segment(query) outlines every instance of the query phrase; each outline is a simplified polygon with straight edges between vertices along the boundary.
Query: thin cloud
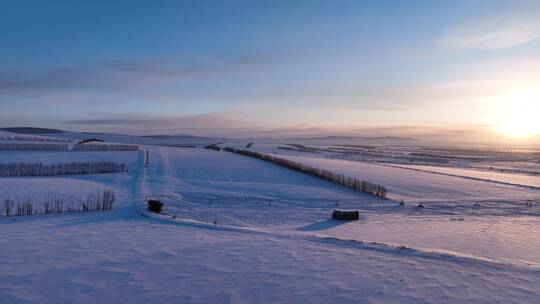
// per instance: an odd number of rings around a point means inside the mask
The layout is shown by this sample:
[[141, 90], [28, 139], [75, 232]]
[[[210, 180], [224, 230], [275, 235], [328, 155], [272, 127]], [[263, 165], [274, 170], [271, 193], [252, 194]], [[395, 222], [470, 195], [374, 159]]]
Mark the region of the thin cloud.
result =
[[318, 109], [337, 111], [351, 111], [360, 110], [364, 111], [395, 112], [414, 110], [420, 107], [424, 109], [431, 108], [452, 108], [470, 106], [472, 102], [497, 94], [498, 81], [490, 80], [467, 79], [467, 80], [441, 82], [404, 86], [352, 87], [324, 88], [308, 89], [276, 93], [260, 99], [294, 101], [295, 106], [302, 107], [314, 106]]
[[105, 118], [85, 119], [64, 121], [63, 123], [77, 125], [100, 125], [115, 126], [122, 125], [143, 126], [153, 124], [170, 124], [185, 127], [193, 127], [201, 125], [212, 127], [224, 127], [231, 124], [239, 122], [225, 113], [206, 113], [204, 114], [189, 115], [183, 116], [173, 117], [153, 116], [149, 115], [141, 116], [133, 116], [117, 115]]
[[447, 47], [461, 49], [470, 49], [493, 50], [509, 48], [525, 44], [537, 39], [540, 37], [540, 21], [536, 20], [515, 20], [503, 24], [491, 25], [485, 25], [480, 23], [474, 24], [470, 24], [463, 28], [457, 29], [449, 33], [438, 41]]
[[94, 89], [112, 91], [158, 83], [163, 83], [185, 79], [205, 78], [234, 72], [245, 67], [258, 64], [266, 60], [264, 55], [252, 55], [250, 56], [240, 56], [233, 58], [165, 58], [138, 60], [109, 60], [83, 65], [75, 65], [36, 69], [0, 69], [0, 94], [26, 94], [30, 92], [41, 92], [53, 90], [64, 90], [68, 91], [86, 89]]

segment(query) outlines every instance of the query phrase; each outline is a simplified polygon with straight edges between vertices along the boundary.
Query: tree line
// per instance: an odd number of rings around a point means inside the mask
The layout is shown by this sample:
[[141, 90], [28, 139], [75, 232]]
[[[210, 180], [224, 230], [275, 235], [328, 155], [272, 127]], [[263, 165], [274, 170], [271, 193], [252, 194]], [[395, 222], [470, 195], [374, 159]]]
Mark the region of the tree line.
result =
[[308, 166], [304, 164], [266, 154], [257, 152], [227, 147], [223, 149], [225, 151], [239, 154], [271, 162], [284, 167], [297, 171], [321, 178], [322, 179], [336, 183], [357, 191], [380, 197], [385, 198], [388, 192], [386, 187], [382, 185], [370, 182], [359, 180], [359, 179], [341, 174], [337, 174], [331, 171]]
[[49, 195], [41, 200], [37, 200], [33, 198], [29, 199], [15, 200], [9, 197], [3, 200], [3, 207], [0, 211], [0, 215], [5, 216], [27, 216], [45, 214], [58, 214], [76, 212], [108, 211], [112, 209], [113, 205], [116, 200], [116, 193], [112, 190], [103, 190], [93, 194], [89, 194], [84, 197], [82, 196], [77, 197], [72, 195]]
[[41, 142], [48, 142], [67, 143], [72, 141], [70, 140], [65, 138], [45, 137], [41, 137], [21, 136], [0, 136], [0, 141], [20, 141]]
[[68, 144], [48, 143], [0, 143], [0, 151], [67, 151], [69, 147]]
[[[40, 143], [32, 142], [34, 143], [12, 142], [0, 142], [0, 151], [70, 151], [68, 143], [44, 143]], [[139, 151], [139, 146], [135, 145], [113, 144], [74, 144], [72, 150], [73, 151]]]
[[140, 146], [136, 145], [112, 144], [111, 144], [74, 144], [73, 146], [73, 150], [76, 151], [138, 151]]
[[84, 174], [97, 174], [108, 173], [125, 172], [128, 170], [128, 166], [124, 163], [106, 162], [75, 162], [51, 164], [46, 164], [38, 162], [32, 163], [18, 162], [16, 163], [0, 163], [0, 176], [5, 177], [41, 176], [73, 175]]

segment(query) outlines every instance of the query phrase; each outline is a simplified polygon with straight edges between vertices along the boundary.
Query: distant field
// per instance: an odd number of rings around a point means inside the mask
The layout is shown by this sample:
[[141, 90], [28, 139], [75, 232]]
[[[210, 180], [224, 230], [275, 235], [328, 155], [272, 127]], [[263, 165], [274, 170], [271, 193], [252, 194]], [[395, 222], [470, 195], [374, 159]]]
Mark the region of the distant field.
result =
[[536, 175], [530, 175], [514, 173], [506, 173], [498, 172], [495, 170], [477, 170], [464, 168], [448, 167], [413, 165], [395, 165], [399, 167], [407, 168], [432, 172], [452, 175], [477, 178], [480, 179], [497, 181], [507, 183], [540, 188], [540, 176]]
[[397, 200], [416, 201], [463, 201], [486, 200], [514, 200], [535, 199], [539, 197], [540, 192], [534, 190], [515, 187], [457, 177], [412, 170], [404, 168], [391, 167], [356, 161], [300, 156], [281, 155], [282, 157], [320, 168], [334, 171], [384, 185], [388, 188], [389, 197]]
[[410, 246], [428, 251], [433, 250], [452, 252], [460, 254], [516, 263], [522, 265], [531, 263], [540, 268], [540, 235], [537, 228], [540, 223], [540, 219], [536, 216], [515, 217], [509, 216], [485, 217], [462, 217], [407, 215], [373, 215], [364, 220], [335, 226], [320, 232], [325, 235], [343, 238]]
[[[79, 201], [88, 195], [92, 195], [104, 190], [114, 190], [120, 199], [119, 205], [125, 204], [126, 194], [131, 177], [131, 174], [136, 172], [139, 159], [139, 152], [134, 151], [128, 152], [89, 152], [67, 151], [0, 151], [0, 163], [7, 164], [15, 164], [22, 163], [31, 165], [35, 163], [46, 165], [73, 163], [93, 163], [108, 162], [118, 164], [126, 164], [128, 168], [132, 168], [132, 173], [126, 172], [119, 173], [76, 175], [61, 175], [46, 177], [39, 176], [29, 177], [0, 177], [0, 208], [4, 211], [4, 201], [8, 199], [20, 202], [32, 201], [38, 204], [48, 198], [57, 196], [66, 197], [72, 197], [74, 201]], [[2, 132], [2, 136], [15, 136], [11, 133]]]
[[21, 199], [30, 198], [37, 198], [44, 196], [58, 194], [71, 194], [75, 195], [91, 193], [103, 188], [103, 184], [95, 181], [78, 179], [74, 178], [54, 177], [55, 178], [47, 177], [15, 178], [9, 177], [0, 177], [0, 201], [8, 197]]
[[297, 226], [318, 219], [323, 220], [329, 217], [333, 208], [360, 208], [370, 210], [386, 210], [392, 208], [395, 203], [350, 190], [341, 186], [259, 160], [226, 152], [219, 152], [203, 149], [161, 148], [150, 152], [150, 161], [151, 165], [146, 182], [152, 185], [147, 188], [147, 195], [160, 197], [166, 202], [165, 211], [181, 216], [211, 223], [216, 219], [221, 223], [238, 226]]

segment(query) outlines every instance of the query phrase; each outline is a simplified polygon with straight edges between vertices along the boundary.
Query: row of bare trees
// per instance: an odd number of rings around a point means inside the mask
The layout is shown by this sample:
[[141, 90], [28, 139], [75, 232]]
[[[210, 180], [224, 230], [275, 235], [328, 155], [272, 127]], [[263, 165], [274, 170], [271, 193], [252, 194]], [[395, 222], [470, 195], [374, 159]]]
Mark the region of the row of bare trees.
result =
[[304, 164], [266, 154], [252, 151], [227, 147], [222, 150], [271, 162], [290, 169], [318, 177], [344, 186], [351, 189], [379, 197], [386, 198], [387, 190], [385, 186], [371, 182], [363, 181], [353, 177], [346, 176], [342, 174], [337, 174], [331, 171], [308, 166]]
[[48, 143], [10, 143], [4, 142], [0, 144], [0, 151], [67, 151], [69, 147], [68, 144]]
[[[0, 142], [0, 147], [0, 151], [69, 151], [69, 145], [66, 143], [62, 143], [28, 142], [25, 143], [21, 142]], [[139, 146], [135, 145], [113, 144], [74, 144], [72, 150], [75, 151], [137, 151], [139, 150]], [[0, 137], [0, 141], [3, 139]]]
[[16, 163], [0, 163], [0, 176], [5, 177], [41, 176], [73, 175], [86, 174], [95, 174], [110, 173], [125, 172], [128, 170], [128, 166], [124, 163], [106, 162], [75, 162], [51, 164], [46, 164], [38, 162], [32, 163], [18, 162]]
[[76, 144], [72, 147], [74, 151], [138, 151], [140, 146], [136, 145], [114, 144]]
[[82, 212], [107, 211], [111, 210], [113, 205], [116, 200], [116, 193], [112, 190], [103, 190], [96, 193], [78, 197], [71, 195], [49, 195], [41, 200], [37, 200], [33, 198], [18, 200], [9, 198], [4, 199], [3, 207], [0, 211], [0, 216], [25, 216], [45, 214], [58, 214], [74, 212]]
[[71, 142], [73, 141], [65, 138], [47, 137], [23, 136], [0, 136], [0, 141], [17, 141], [38, 142], [49, 142], [66, 143]]

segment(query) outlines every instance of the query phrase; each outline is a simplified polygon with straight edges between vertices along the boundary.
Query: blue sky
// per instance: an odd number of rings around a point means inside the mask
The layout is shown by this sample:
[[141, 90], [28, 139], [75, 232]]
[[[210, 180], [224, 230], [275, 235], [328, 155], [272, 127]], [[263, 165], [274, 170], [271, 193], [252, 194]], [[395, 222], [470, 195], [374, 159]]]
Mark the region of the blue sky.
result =
[[243, 136], [293, 133], [298, 134], [423, 133], [496, 128], [504, 101], [515, 95], [536, 96], [535, 87], [540, 77], [540, 3], [536, 1], [52, 1], [23, 1], [0, 1], [0, 126], [33, 125], [67, 129], [137, 133], [189, 133], [203, 135]]

